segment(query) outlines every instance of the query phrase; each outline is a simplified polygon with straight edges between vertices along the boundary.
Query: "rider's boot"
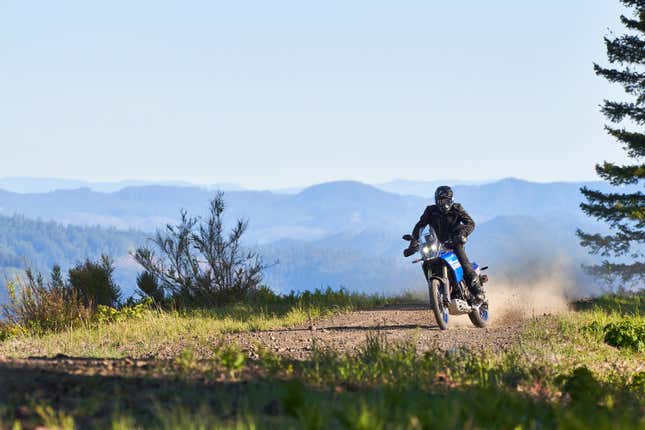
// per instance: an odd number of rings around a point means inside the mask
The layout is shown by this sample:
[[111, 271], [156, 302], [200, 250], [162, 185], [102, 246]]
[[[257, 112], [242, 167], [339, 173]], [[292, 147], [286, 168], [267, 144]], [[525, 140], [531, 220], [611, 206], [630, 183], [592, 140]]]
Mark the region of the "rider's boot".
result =
[[469, 286], [470, 291], [475, 300], [475, 304], [480, 304], [486, 302], [486, 297], [478, 276], [476, 276], [471, 282]]

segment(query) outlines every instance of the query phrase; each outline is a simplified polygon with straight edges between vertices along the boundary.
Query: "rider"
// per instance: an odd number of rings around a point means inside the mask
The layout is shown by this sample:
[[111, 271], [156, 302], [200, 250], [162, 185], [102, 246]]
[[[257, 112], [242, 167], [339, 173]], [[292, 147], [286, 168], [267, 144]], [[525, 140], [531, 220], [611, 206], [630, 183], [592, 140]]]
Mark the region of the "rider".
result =
[[413, 230], [412, 235], [414, 240], [409, 247], [414, 247], [419, 238], [420, 231], [427, 225], [432, 226], [441, 242], [451, 241], [453, 250], [457, 257], [463, 269], [466, 281], [472, 294], [479, 300], [486, 300], [478, 277], [465, 252], [464, 245], [475, 227], [475, 223], [460, 204], [453, 202], [453, 190], [448, 186], [439, 186], [435, 192], [435, 205], [427, 206]]

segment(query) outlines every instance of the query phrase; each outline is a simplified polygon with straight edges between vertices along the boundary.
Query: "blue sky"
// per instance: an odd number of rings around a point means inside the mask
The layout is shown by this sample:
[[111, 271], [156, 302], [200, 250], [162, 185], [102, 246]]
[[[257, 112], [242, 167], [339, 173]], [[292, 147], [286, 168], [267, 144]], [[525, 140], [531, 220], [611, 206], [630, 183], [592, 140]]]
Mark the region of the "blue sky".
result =
[[605, 61], [602, 37], [611, 29], [620, 32], [618, 0], [450, 2], [426, 1], [181, 1], [40, 2], [3, 0], [0, 9], [0, 176], [50, 176], [102, 181], [127, 179], [188, 181], [198, 183], [232, 182], [255, 188], [290, 187], [341, 178], [380, 183], [394, 178], [423, 179], [451, 178], [478, 180], [511, 176], [540, 181], [592, 179], [594, 162], [625, 159], [622, 149], [605, 134], [598, 106], [604, 98], [620, 96], [621, 92], [593, 74], [592, 63]]

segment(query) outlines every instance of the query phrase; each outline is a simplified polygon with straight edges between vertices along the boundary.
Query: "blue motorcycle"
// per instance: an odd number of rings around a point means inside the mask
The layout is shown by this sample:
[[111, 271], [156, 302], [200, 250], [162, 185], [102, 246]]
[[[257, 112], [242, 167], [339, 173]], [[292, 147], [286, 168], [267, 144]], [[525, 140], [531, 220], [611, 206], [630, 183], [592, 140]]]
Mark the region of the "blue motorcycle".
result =
[[[472, 296], [464, 280], [463, 269], [452, 249], [450, 240], [441, 244], [433, 228], [429, 227], [426, 233], [422, 235], [424, 242], [419, 244], [410, 234], [403, 235], [403, 239], [412, 243], [404, 252], [404, 256], [408, 257], [418, 252], [422, 255], [411, 263], [423, 263], [422, 268], [428, 284], [430, 305], [441, 331], [448, 329], [449, 315], [460, 315], [467, 314], [474, 325], [481, 328], [486, 327], [489, 319], [488, 301], [479, 302]], [[473, 267], [482, 285], [488, 281], [488, 276], [481, 273], [489, 267], [480, 267], [473, 262]]]

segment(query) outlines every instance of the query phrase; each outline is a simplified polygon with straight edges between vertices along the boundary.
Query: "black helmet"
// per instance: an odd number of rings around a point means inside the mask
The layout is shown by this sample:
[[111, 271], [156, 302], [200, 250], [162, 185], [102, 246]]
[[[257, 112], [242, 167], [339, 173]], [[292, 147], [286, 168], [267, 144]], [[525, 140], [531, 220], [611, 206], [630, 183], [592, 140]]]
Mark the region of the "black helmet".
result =
[[436, 205], [440, 211], [444, 213], [448, 212], [451, 208], [453, 204], [453, 193], [452, 189], [448, 186], [441, 186], [436, 189], [435, 194], [435, 201]]

